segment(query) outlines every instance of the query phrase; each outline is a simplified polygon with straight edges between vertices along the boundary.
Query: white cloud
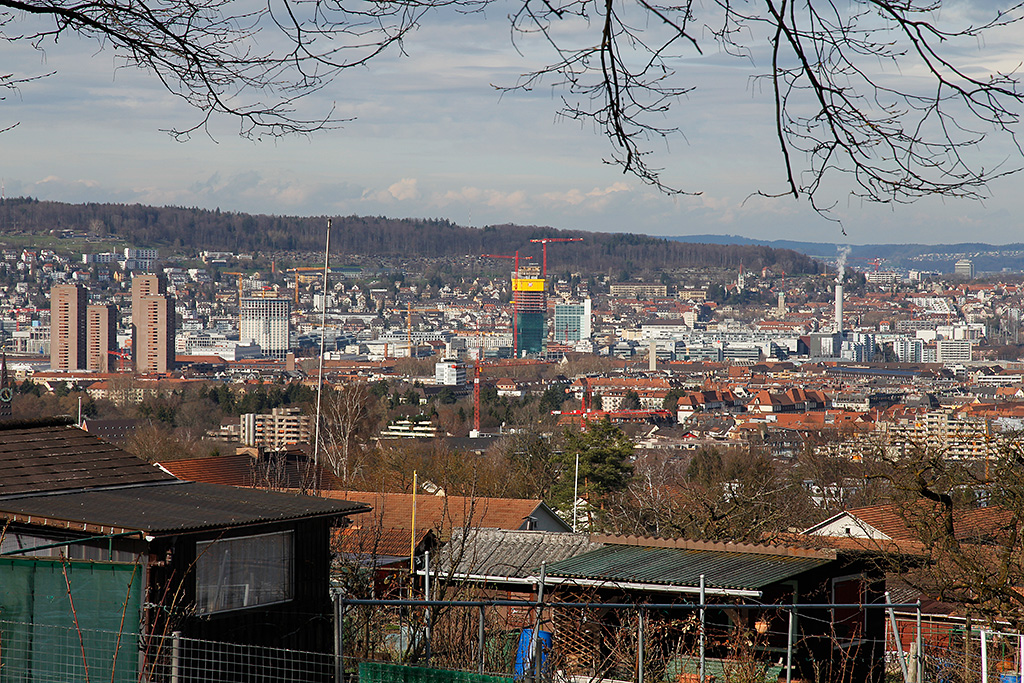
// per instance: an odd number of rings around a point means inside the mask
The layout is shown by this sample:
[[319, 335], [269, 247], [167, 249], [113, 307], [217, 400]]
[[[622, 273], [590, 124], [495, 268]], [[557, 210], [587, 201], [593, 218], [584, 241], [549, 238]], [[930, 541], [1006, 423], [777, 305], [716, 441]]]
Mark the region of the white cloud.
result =
[[403, 178], [398, 182], [391, 185], [388, 189], [389, 194], [399, 201], [407, 201], [419, 198], [418, 181], [413, 178]]

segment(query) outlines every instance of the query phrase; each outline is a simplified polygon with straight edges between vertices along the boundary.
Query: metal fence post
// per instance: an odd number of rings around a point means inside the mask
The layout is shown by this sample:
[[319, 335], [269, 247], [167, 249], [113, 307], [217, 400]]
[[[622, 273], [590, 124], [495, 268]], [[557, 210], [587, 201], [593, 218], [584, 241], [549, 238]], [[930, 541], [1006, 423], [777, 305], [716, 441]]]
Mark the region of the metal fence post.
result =
[[1019, 681], [1024, 681], [1024, 634], [1018, 636], [1019, 640]]
[[980, 632], [981, 660], [981, 679], [982, 683], [986, 683], [987, 681], [988, 670], [987, 653], [987, 636], [986, 632], [983, 628]]
[[532, 654], [535, 659], [535, 682], [540, 683], [542, 674], [543, 655], [542, 650], [542, 642], [540, 638], [539, 633], [542, 621], [542, 614], [546, 576], [546, 562], [542, 562], [540, 569], [540, 578], [538, 590], [538, 600], [536, 622], [532, 636], [533, 646]]
[[916, 641], [917, 649], [915, 666], [917, 674], [916, 679], [917, 683], [923, 683], [924, 677], [923, 633], [922, 632], [922, 611], [921, 600], [918, 598], [916, 610]]
[[699, 578], [699, 598], [700, 602], [699, 611], [699, 618], [700, 622], [699, 629], [699, 662], [698, 679], [699, 683], [705, 683], [705, 647], [706, 643], [705, 626], [705, 602], [706, 596], [705, 575], [701, 574]]
[[344, 664], [343, 660], [344, 652], [343, 632], [344, 632], [343, 618], [344, 614], [343, 599], [340, 591], [334, 591], [334, 625], [335, 647], [335, 679], [336, 683], [344, 683]]
[[173, 631], [172, 636], [171, 663], [171, 683], [179, 683], [180, 669], [180, 651], [181, 631]]
[[886, 609], [893, 636], [896, 653], [903, 679], [905, 683], [910, 683], [910, 675], [908, 669], [908, 665], [906, 661], [902, 647], [902, 639], [899, 632], [894, 610], [891, 606], [890, 592], [885, 591], [885, 602], [889, 605]]
[[644, 611], [642, 607], [638, 610], [638, 643], [637, 666], [637, 683], [644, 683], [645, 652], [644, 645]]
[[479, 661], [478, 668], [479, 675], [484, 675], [485, 665], [485, 608], [482, 604], [479, 608], [478, 631], [478, 657]]
[[787, 643], [786, 664], [786, 683], [792, 683], [792, 665], [794, 632], [794, 611], [792, 608], [788, 613]]
[[[431, 659], [432, 631], [432, 617], [431, 608], [427, 606], [425, 616], [425, 634], [426, 638], [425, 651], [425, 665], [429, 668]], [[424, 562], [425, 573], [424, 584], [424, 593], [426, 601], [430, 601], [431, 597], [430, 593], [431, 589], [430, 580], [430, 554], [427, 550], [424, 554], [425, 559]]]

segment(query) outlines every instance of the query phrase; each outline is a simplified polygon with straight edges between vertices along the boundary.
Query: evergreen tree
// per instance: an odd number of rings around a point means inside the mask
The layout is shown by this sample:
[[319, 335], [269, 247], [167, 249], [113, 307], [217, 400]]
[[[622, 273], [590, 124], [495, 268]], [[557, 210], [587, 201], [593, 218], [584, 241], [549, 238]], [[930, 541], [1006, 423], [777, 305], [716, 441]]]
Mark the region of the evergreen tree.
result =
[[549, 503], [561, 510], [571, 509], [573, 502], [576, 457], [579, 456], [579, 494], [586, 497], [593, 506], [600, 507], [609, 495], [623, 489], [628, 485], [632, 472], [633, 444], [622, 430], [606, 419], [599, 422], [590, 423], [586, 431], [567, 431], [565, 435], [565, 446], [557, 459], [560, 469], [559, 479], [552, 488]]

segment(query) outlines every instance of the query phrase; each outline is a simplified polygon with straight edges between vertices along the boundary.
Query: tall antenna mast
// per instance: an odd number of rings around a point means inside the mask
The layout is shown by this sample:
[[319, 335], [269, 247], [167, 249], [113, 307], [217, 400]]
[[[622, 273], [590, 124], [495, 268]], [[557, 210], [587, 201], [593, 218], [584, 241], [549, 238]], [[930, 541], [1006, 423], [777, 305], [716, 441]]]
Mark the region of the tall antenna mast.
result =
[[326, 242], [324, 260], [324, 269], [323, 273], [321, 331], [318, 379], [318, 387], [316, 409], [316, 420], [314, 442], [314, 466], [318, 477], [319, 467], [319, 456], [321, 411], [325, 342], [326, 318], [326, 309], [328, 282], [330, 237], [331, 231], [331, 218], [327, 220]]

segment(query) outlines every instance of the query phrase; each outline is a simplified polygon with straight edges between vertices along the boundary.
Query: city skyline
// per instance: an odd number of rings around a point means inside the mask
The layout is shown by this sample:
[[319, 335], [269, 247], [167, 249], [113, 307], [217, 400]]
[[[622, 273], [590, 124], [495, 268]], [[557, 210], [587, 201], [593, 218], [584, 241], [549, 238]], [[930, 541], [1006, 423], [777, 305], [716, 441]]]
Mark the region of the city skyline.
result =
[[[3, 126], [18, 124], [2, 134], [8, 157], [19, 161], [0, 170], [6, 194], [74, 202], [110, 202], [186, 206], [283, 215], [385, 215], [391, 217], [439, 217], [470, 226], [507, 223], [667, 236], [707, 233], [847, 243], [983, 241], [996, 244], [1015, 241], [1018, 216], [1024, 211], [1015, 175], [993, 182], [987, 202], [927, 198], [909, 205], [866, 205], [837, 188], [835, 214], [842, 226], [820, 217], [804, 201], [758, 196], [785, 191], [783, 160], [775, 144], [771, 93], [748, 80], [765, 66], [766, 51], [754, 51], [746, 64], [718, 52], [676, 60], [698, 88], [678, 103], [672, 119], [685, 133], [653, 144], [652, 165], [663, 168], [666, 183], [702, 194], [668, 196], [602, 162], [612, 151], [608, 141], [588, 126], [575, 125], [556, 116], [558, 93], [547, 84], [532, 91], [504, 93], [492, 86], [514, 86], [520, 74], [541, 64], [538, 53], [516, 54], [502, 18], [451, 13], [425, 23], [406, 41], [406, 57], [386, 53], [364, 70], [353, 70], [310, 100], [314, 110], [334, 107], [341, 127], [302, 137], [248, 141], [236, 137], [236, 122], [216, 117], [189, 142], [178, 143], [160, 129], [192, 124], [201, 116], [162, 89], [155, 77], [117, 66], [110, 51], [97, 50], [95, 43], [72, 36], [42, 53], [21, 48], [11, 67], [23, 74], [54, 71], [55, 75], [24, 85], [2, 110]], [[978, 70], [1007, 70], [1021, 47], [1011, 27], [992, 35], [983, 47], [954, 46], [957, 56], [978, 58]], [[980, 152], [987, 168], [1014, 168], [1013, 156], [998, 144]], [[971, 19], [977, 7], [965, 2], [945, 9], [944, 19]], [[913, 83], [913, 72], [898, 77]]]

